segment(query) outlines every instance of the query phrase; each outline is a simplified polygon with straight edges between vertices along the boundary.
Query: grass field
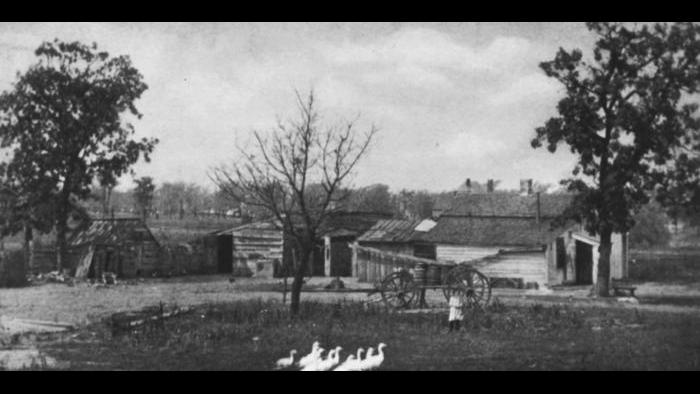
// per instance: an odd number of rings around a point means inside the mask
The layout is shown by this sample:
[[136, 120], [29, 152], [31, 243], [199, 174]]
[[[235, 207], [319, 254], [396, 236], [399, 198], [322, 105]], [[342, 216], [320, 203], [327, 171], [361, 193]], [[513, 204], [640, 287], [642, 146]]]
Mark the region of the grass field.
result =
[[513, 307], [496, 302], [483, 313], [468, 316], [465, 329], [459, 333], [446, 333], [446, 313], [391, 314], [379, 307], [368, 308], [357, 302], [328, 303], [306, 302], [300, 318], [291, 320], [285, 307], [274, 301], [249, 300], [223, 304], [211, 304], [197, 308], [194, 312], [167, 320], [162, 328], [150, 328], [114, 337], [105, 325], [94, 325], [80, 330], [69, 342], [47, 339], [38, 343], [42, 351], [76, 369], [175, 370], [269, 370], [276, 359], [287, 355], [288, 350], [294, 348], [305, 354], [316, 339], [326, 347], [343, 346], [342, 359], [359, 347], [375, 346], [381, 342], [387, 343], [386, 360], [381, 369], [394, 370], [700, 370], [700, 315], [640, 312], [633, 309], [621, 310], [536, 305]]

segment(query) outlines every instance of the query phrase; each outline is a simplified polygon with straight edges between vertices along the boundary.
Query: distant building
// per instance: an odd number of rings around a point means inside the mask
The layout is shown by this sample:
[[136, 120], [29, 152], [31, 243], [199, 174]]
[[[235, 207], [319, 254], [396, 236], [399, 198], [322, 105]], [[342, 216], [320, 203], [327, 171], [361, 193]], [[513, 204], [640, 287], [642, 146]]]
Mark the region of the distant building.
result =
[[118, 277], [128, 277], [143, 276], [166, 271], [168, 267], [161, 267], [160, 250], [160, 245], [144, 222], [138, 218], [112, 218], [108, 219], [94, 219], [81, 230], [77, 231], [68, 241], [69, 253], [69, 263], [67, 268], [73, 270], [77, 278], [99, 278], [103, 272], [111, 272], [116, 273]]

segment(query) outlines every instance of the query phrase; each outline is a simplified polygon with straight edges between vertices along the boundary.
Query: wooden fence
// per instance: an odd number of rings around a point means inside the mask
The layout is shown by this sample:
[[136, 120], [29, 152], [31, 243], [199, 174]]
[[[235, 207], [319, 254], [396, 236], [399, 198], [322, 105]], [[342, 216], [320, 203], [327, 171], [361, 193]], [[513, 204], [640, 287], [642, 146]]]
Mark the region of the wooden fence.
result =
[[445, 266], [454, 266], [456, 263], [449, 261], [434, 260], [390, 252], [374, 248], [359, 245], [354, 243], [349, 245], [353, 250], [353, 271], [359, 282], [364, 282], [375, 283], [381, 281], [386, 276], [395, 271], [403, 269], [411, 269], [420, 264], [427, 264]]

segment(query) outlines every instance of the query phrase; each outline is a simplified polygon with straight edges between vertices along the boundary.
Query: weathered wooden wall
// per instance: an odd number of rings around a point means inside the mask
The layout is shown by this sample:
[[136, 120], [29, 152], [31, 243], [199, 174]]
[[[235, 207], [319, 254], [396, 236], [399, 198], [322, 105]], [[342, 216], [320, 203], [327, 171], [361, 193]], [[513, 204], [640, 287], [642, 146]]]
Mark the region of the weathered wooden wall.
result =
[[458, 262], [475, 260], [498, 253], [500, 249], [508, 249], [504, 246], [483, 247], [471, 246], [436, 244], [436, 258], [439, 260], [448, 260]]
[[[373, 283], [381, 281], [382, 278], [404, 266], [398, 263], [395, 258], [387, 256], [379, 256], [372, 257], [371, 254], [361, 249], [354, 253], [353, 260], [354, 272], [357, 277], [359, 282], [366, 282]], [[413, 249], [412, 245], [406, 244], [372, 243], [361, 244], [363, 245], [392, 253], [413, 256]]]
[[476, 266], [479, 271], [491, 278], [522, 278], [524, 283], [531, 282], [536, 282], [540, 287], [547, 284], [547, 264], [545, 256], [545, 252], [508, 252], [499, 254], [497, 258], [490, 259], [483, 263]]
[[[385, 277], [393, 272], [403, 269], [411, 269], [417, 264], [427, 264], [446, 265], [453, 266], [455, 263], [428, 259], [412, 256], [412, 247], [408, 246], [397, 247], [395, 246], [390, 247], [392, 251], [375, 248], [373, 243], [371, 247], [359, 246], [353, 248], [354, 264], [356, 264], [356, 276], [359, 282], [378, 283]], [[395, 252], [402, 249], [403, 253]]]
[[233, 236], [233, 264], [241, 266], [245, 264], [255, 277], [272, 277], [274, 274], [274, 266], [283, 260], [283, 236], [282, 231], [272, 228], [263, 228], [252, 226], [244, 226], [239, 229], [235, 229], [231, 232]]

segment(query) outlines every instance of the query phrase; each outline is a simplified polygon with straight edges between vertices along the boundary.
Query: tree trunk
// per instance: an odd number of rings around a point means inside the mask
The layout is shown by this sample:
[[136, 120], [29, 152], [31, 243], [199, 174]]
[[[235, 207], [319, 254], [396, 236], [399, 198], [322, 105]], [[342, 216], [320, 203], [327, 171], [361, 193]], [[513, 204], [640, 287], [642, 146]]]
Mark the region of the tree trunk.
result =
[[610, 296], [610, 261], [612, 244], [611, 246], [611, 239], [612, 231], [608, 228], [603, 228], [600, 233], [599, 257], [596, 290], [596, 294], [602, 297], [606, 297]]
[[32, 248], [33, 236], [33, 231], [31, 226], [27, 223], [25, 223], [24, 228], [24, 251], [25, 263], [26, 271], [29, 272], [33, 265], [33, 252]]
[[303, 280], [306, 269], [307, 263], [311, 254], [308, 247], [304, 247], [301, 251], [301, 255], [297, 265], [295, 267], [294, 276], [291, 288], [290, 309], [292, 316], [296, 316], [298, 314], [300, 305], [300, 295], [303, 284]]
[[103, 216], [106, 217], [109, 215], [110, 202], [111, 198], [111, 188], [104, 186], [103, 189]]
[[67, 216], [62, 209], [58, 216], [56, 226], [57, 233], [56, 234], [56, 242], [57, 254], [56, 267], [57, 271], [61, 272], [66, 265], [67, 247], [66, 237], [67, 227], [66, 220], [67, 222]]

